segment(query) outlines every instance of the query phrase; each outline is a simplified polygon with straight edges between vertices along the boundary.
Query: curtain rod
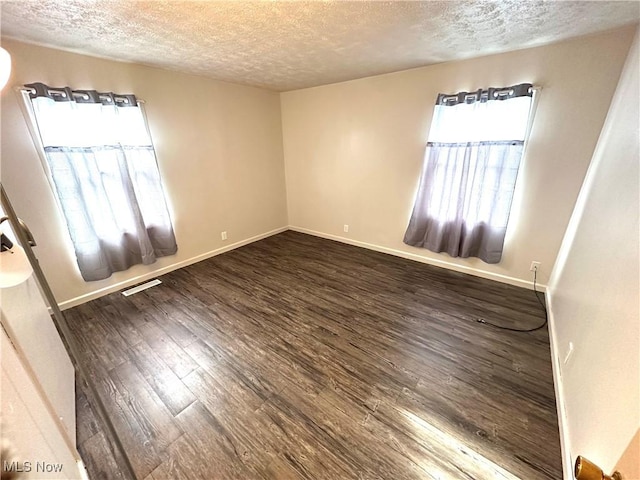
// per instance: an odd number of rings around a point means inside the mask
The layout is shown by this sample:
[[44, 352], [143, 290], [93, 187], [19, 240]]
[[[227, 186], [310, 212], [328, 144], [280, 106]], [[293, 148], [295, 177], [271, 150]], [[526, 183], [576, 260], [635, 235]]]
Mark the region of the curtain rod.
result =
[[[15, 91], [23, 93], [30, 93], [34, 90], [33, 89], [22, 86], [18, 86], [14, 87]], [[144, 104], [146, 103], [143, 99], [136, 97], [136, 102]], [[56, 89], [51, 89], [54, 90]]]
[[[15, 90], [20, 92], [29, 93], [32, 91], [31, 89], [19, 86], [14, 88], [16, 89]], [[539, 85], [534, 85], [531, 87], [533, 91], [539, 91], [543, 89], [543, 86]], [[136, 97], [136, 101], [140, 103], [144, 104], [147, 103], [143, 99]]]
[[532, 97], [541, 90], [541, 86], [528, 83], [519, 84], [500, 88], [492, 87], [485, 89], [480, 89], [473, 91], [463, 91], [451, 94], [439, 93], [436, 99], [436, 105], [449, 106], [454, 106], [460, 104], [470, 104], [478, 101], [482, 102], [486, 101], [501, 100], [527, 96]]

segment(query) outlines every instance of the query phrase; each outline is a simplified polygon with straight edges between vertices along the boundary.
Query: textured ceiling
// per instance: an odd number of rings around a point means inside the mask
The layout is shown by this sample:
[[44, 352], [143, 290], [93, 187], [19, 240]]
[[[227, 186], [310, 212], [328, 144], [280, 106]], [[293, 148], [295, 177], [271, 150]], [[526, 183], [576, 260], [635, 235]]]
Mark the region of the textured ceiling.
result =
[[3, 0], [1, 8], [1, 34], [5, 37], [86, 54], [161, 67], [228, 81], [283, 91], [325, 84], [441, 62], [519, 49], [613, 28], [639, 21], [640, 4], [636, 1], [535, 1], [531, 0], [390, 2], [246, 1], [21, 0], [17, 1]]

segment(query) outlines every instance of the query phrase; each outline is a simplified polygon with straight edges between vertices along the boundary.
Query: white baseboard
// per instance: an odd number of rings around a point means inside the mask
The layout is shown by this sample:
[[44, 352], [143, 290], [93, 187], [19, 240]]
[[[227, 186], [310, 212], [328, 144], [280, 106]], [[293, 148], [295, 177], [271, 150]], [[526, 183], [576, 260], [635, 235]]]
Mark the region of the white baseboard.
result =
[[[430, 258], [404, 251], [334, 235], [290, 225], [289, 229], [295, 231], [320, 237], [376, 251], [448, 269], [512, 285], [529, 289], [533, 289], [533, 282], [524, 280], [517, 278], [462, 265], [440, 259]], [[538, 284], [535, 287], [542, 292], [546, 292], [546, 285]]]
[[559, 431], [563, 474], [563, 480], [570, 480], [574, 479], [573, 464], [568, 432], [568, 425], [566, 413], [566, 408], [561, 370], [561, 363], [559, 346], [557, 343], [557, 338], [552, 304], [553, 290], [548, 288], [545, 297], [547, 309], [548, 321], [548, 327], [552, 365]]
[[285, 226], [271, 231], [248, 238], [220, 248], [158, 269], [148, 273], [143, 274], [109, 286], [59, 303], [59, 309], [65, 310], [128, 287], [165, 274], [177, 269], [184, 267], [243, 246], [288, 230], [289, 228]]
[[[170, 272], [254, 242], [285, 231], [290, 230], [336, 241], [420, 262], [504, 283], [529, 289], [533, 289], [533, 282], [449, 262], [439, 259], [430, 258], [404, 251], [316, 231], [300, 227], [290, 225], [267, 232], [249, 238], [191, 258], [158, 269], [88, 293], [59, 303], [59, 309], [65, 310], [100, 297]], [[538, 290], [546, 292], [546, 285], [538, 284]]]

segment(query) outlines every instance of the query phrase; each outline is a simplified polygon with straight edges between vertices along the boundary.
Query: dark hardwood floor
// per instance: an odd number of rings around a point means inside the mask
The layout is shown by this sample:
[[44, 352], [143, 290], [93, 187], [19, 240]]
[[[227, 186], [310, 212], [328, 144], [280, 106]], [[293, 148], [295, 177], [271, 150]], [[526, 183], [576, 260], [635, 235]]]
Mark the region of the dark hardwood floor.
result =
[[[528, 327], [542, 323], [544, 314], [534, 292], [294, 232], [286, 232], [160, 277], [162, 284], [129, 297], [115, 293], [65, 312], [131, 461], [140, 480], [189, 479], [473, 479], [561, 479], [560, 450], [547, 330], [524, 334], [497, 330], [477, 322], [478, 317], [507, 326]], [[78, 442], [92, 479], [122, 479], [81, 389], [78, 394]]]

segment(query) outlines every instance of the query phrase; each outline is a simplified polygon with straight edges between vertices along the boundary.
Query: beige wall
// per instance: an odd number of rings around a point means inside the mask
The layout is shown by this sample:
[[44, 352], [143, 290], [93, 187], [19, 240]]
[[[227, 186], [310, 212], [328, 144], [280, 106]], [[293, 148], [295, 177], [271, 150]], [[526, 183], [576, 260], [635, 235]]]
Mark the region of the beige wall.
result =
[[[12, 86], [39, 80], [49, 84], [137, 93], [144, 100], [179, 244], [178, 255], [164, 258], [151, 266], [137, 266], [99, 282], [85, 283], [79, 275], [68, 235], [28, 131], [15, 92], [7, 88], [2, 95], [2, 181], [20, 215], [27, 221], [40, 242], [37, 251], [58, 300], [65, 306], [186, 263], [232, 245], [289, 225], [299, 228], [507, 282], [527, 285], [531, 259], [543, 262], [540, 281], [545, 284], [612, 94], [633, 31], [628, 29], [545, 47], [446, 64], [281, 94], [138, 65], [109, 61], [11, 41], [2, 42], [13, 58]], [[485, 85], [503, 85], [531, 81], [544, 86], [527, 155], [521, 171], [504, 258], [500, 264], [490, 266], [476, 259], [461, 260], [404, 245], [402, 239], [412, 205], [436, 93], [472, 89]], [[286, 186], [285, 190], [282, 142], [286, 161]], [[225, 243], [219, 237], [224, 229], [230, 237]], [[342, 224], [350, 224], [350, 233], [343, 233]]]
[[[640, 48], [636, 37], [611, 106], [549, 283], [550, 325], [556, 352], [554, 356], [559, 402], [562, 407], [567, 452], [573, 462], [577, 455], [584, 455], [610, 473], [640, 427], [640, 192]], [[623, 456], [620, 466], [640, 458], [637, 451]], [[636, 464], [635, 471], [621, 471], [630, 479], [640, 478], [640, 465]], [[573, 352], [566, 363], [570, 341], [573, 345]]]
[[[2, 46], [12, 54], [13, 70], [9, 86], [38, 81], [51, 85], [135, 94], [146, 101], [146, 111], [173, 220], [179, 249], [177, 255], [163, 258], [150, 266], [137, 266], [103, 281], [86, 283], [80, 277], [68, 236], [22, 114], [16, 93], [7, 87], [2, 95], [2, 150], [1, 179], [19, 215], [28, 223], [39, 242], [36, 252], [58, 300], [63, 303], [105, 288], [112, 288], [143, 275], [150, 275], [164, 267], [172, 268], [199, 256], [287, 225], [279, 94], [265, 90], [230, 84], [154, 68], [105, 60], [4, 40]], [[228, 231], [228, 241], [221, 241], [221, 231]]]
[[[463, 61], [447, 63], [326, 86], [282, 93], [283, 137], [290, 225], [304, 230], [432, 263], [445, 263], [448, 267], [515, 284], [528, 285], [531, 279], [530, 264], [532, 260], [542, 261], [539, 281], [546, 284], [592, 154], [633, 35], [633, 29], [621, 30], [547, 46]], [[402, 240], [412, 208], [435, 99], [438, 92], [454, 92], [488, 86], [516, 84], [530, 82], [543, 86], [527, 153], [521, 168], [502, 263], [490, 266], [476, 259], [459, 259], [404, 245]], [[342, 232], [344, 223], [350, 226], [349, 233]]]

